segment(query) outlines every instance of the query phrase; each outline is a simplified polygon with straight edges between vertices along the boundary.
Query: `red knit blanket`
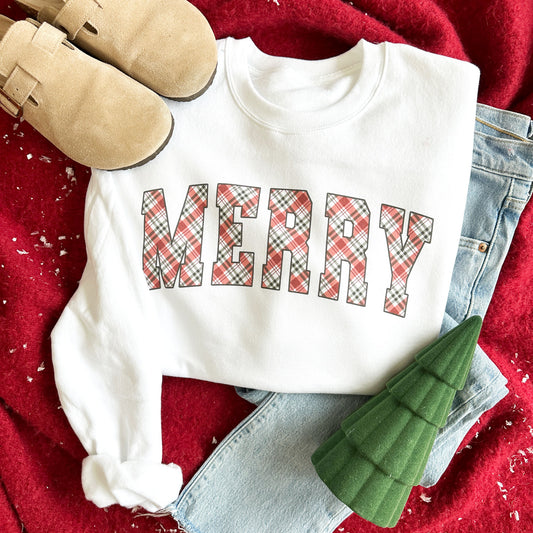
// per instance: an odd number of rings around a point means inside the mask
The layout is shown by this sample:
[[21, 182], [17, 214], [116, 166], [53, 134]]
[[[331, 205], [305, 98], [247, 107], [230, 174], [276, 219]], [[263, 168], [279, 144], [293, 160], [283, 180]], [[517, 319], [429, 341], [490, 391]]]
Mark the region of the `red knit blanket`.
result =
[[[84, 499], [80, 479], [80, 463], [85, 454], [62, 413], [54, 384], [49, 335], [66, 302], [75, 290], [85, 262], [82, 204], [91, 171], [67, 159], [28, 125], [0, 111], [0, 469], [0, 531], [5, 533], [158, 532], [178, 530], [171, 518], [156, 518], [114, 506], [103, 511]], [[527, 0], [353, 0], [198, 0], [193, 2], [205, 13], [217, 36], [251, 37], [266, 53], [312, 59], [327, 57], [344, 51], [360, 40], [405, 42], [429, 51], [472, 61], [481, 68], [480, 102], [533, 115], [533, 1]], [[403, 532], [533, 532], [533, 497], [531, 491], [533, 455], [533, 310], [533, 205], [529, 205], [522, 216], [481, 333], [480, 343], [509, 381], [510, 394], [473, 426], [440, 482], [431, 489], [414, 488], [396, 530]], [[163, 427], [164, 461], [181, 464], [187, 481], [220, 441], [252, 408], [235, 394], [231, 387], [183, 379], [165, 379], [163, 389]], [[353, 515], [336, 531], [369, 533], [380, 529]], [[25, 17], [12, 0], [0, 0], [0, 12], [16, 20]], [[219, 533], [278, 533], [244, 531]]]

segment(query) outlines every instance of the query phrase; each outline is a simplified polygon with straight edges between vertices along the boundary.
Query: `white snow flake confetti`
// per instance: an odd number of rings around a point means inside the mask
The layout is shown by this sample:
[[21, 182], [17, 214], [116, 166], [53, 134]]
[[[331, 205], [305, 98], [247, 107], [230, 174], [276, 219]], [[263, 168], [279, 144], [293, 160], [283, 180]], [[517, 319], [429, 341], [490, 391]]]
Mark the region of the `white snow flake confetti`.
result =
[[67, 177], [71, 182], [72, 184], [76, 184], [77, 182], [77, 180], [75, 176], [75, 172], [73, 168], [71, 167], [66, 167], [65, 171], [67, 175]]
[[212, 444], [217, 444], [218, 442], [216, 438], [217, 437], [213, 437], [212, 442]]
[[[517, 454], [515, 454], [509, 457], [509, 469], [511, 473], [515, 473], [515, 468], [529, 462], [529, 460], [525, 451], [520, 449]], [[533, 448], [530, 447], [526, 449], [528, 453], [533, 453]]]
[[24, 250], [17, 250], [19, 249], [15, 250], [21, 255], [28, 255], [29, 253], [28, 251]]
[[33, 157], [34, 156], [30, 153], [29, 152], [26, 156], [28, 160], [31, 160]]
[[504, 487], [503, 489], [503, 484], [499, 481], [498, 480], [497, 484], [499, 487], [501, 492], [503, 493], [502, 496], [504, 500], [507, 500], [507, 491]]
[[430, 503], [432, 500], [432, 498], [431, 497], [426, 495], [427, 494], [422, 493], [420, 496], [420, 499], [426, 503]]
[[33, 378], [29, 376], [26, 377], [28, 378], [26, 378], [29, 383], [31, 383], [33, 380]]
[[526, 373], [523, 379], [522, 378], [522, 383], [524, 383], [529, 379], [529, 375], [527, 374]]
[[44, 236], [45, 235], [41, 236], [39, 240], [42, 242], [44, 247], [47, 248], [52, 248], [53, 245], [47, 241], [46, 237]]
[[516, 511], [511, 512], [510, 515], [511, 519], [513, 516], [517, 522], [518, 521], [520, 520], [518, 511], [514, 510]]
[[41, 372], [45, 370], [45, 365], [44, 360], [37, 369], [37, 372]]

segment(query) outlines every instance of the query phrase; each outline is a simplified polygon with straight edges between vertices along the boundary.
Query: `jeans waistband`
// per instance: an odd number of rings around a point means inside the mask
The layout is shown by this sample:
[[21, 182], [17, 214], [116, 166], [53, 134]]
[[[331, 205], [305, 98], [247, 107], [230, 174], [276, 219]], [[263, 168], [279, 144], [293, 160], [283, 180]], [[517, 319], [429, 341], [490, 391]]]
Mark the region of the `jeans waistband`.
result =
[[531, 192], [531, 182], [533, 182], [533, 167], [531, 163], [533, 159], [533, 120], [528, 116], [509, 111], [498, 109], [478, 103], [476, 115], [476, 133], [474, 141], [473, 158], [473, 164], [511, 178], [517, 178], [529, 182], [524, 184], [528, 197]]

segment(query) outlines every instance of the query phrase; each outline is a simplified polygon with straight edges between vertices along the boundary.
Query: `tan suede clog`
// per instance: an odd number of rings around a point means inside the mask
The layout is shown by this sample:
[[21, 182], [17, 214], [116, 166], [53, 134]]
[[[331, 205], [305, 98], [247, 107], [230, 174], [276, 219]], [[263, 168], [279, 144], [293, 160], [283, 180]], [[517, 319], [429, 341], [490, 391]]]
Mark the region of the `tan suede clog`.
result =
[[161, 95], [175, 100], [190, 100], [202, 94], [209, 86], [213, 78], [217, 62], [217, 51], [215, 37], [206, 19], [198, 9], [185, 0], [16, 0], [17, 4], [37, 20], [47, 22], [67, 33], [70, 40], [80, 48], [101, 60], [111, 64]]
[[172, 132], [173, 120], [168, 107], [158, 95], [113, 67], [97, 60], [84, 53], [68, 42], [64, 33], [51, 25], [30, 20], [15, 22], [8, 18], [0, 15], [0, 107], [14, 117], [22, 117], [71, 159], [84, 165], [104, 169], [118, 169], [139, 165], [151, 159], [165, 146]]

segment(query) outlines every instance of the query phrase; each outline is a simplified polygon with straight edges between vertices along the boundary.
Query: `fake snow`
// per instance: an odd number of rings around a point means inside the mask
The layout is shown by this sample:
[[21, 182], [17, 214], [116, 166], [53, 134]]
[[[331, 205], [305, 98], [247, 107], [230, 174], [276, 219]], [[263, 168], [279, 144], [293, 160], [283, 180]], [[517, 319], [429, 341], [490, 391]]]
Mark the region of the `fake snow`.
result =
[[510, 513], [510, 517], [514, 517], [518, 522], [520, 520], [518, 511], [514, 510], [516, 511], [514, 511]]
[[430, 503], [432, 500], [432, 498], [431, 497], [426, 495], [427, 494], [422, 493], [420, 496], [420, 499], [426, 503]]
[[42, 242], [44, 247], [47, 248], [52, 248], [53, 245], [47, 241], [46, 237], [44, 236], [45, 235], [41, 236], [39, 240]]
[[72, 181], [77, 181], [75, 177], [75, 175], [74, 171], [72, 167], [66, 167], [65, 171], [67, 175], [68, 178]]
[[42, 362], [41, 363], [37, 369], [37, 372], [41, 372], [45, 370], [45, 365], [44, 361]]
[[[529, 462], [529, 458], [527, 457], [527, 453], [523, 450], [519, 449], [517, 453], [509, 457], [509, 469], [511, 473], [515, 473], [515, 467], [520, 466], [524, 464]], [[533, 448], [529, 447], [526, 449], [528, 453], [533, 454]]]
[[503, 489], [503, 484], [499, 481], [498, 480], [497, 485], [498, 485], [501, 492], [502, 492], [502, 496], [504, 500], [507, 500], [507, 491], [504, 487]]

